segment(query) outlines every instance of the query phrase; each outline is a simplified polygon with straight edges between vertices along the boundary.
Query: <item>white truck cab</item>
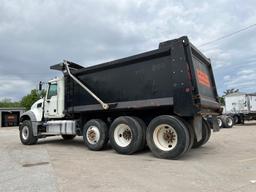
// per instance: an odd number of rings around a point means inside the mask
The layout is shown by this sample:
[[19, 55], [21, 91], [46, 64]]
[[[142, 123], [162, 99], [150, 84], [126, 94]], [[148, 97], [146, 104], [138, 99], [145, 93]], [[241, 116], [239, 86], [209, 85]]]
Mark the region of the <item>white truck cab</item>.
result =
[[65, 139], [71, 139], [75, 137], [76, 133], [76, 120], [71, 120], [65, 119], [64, 108], [64, 101], [65, 97], [64, 88], [64, 77], [59, 77], [53, 79], [49, 81], [45, 97], [35, 102], [32, 106], [30, 110], [22, 114], [20, 121], [20, 138], [23, 144], [32, 144], [36, 143], [38, 138], [43, 137], [55, 135], [61, 135]]
[[31, 112], [35, 115], [36, 121], [42, 121], [43, 115], [43, 105], [44, 99], [42, 99], [44, 98], [40, 99], [34, 103], [31, 107], [30, 112]]
[[48, 82], [48, 87], [46, 95], [44, 101], [44, 118], [52, 118], [56, 119], [63, 118], [64, 116], [64, 78], [62, 77], [60, 78], [56, 78]]

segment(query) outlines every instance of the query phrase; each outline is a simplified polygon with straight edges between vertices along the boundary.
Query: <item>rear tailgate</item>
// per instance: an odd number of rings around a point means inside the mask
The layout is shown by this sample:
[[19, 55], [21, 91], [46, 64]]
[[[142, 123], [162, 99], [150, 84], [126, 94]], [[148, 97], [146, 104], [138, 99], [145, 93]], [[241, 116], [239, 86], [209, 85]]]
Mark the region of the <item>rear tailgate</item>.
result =
[[206, 112], [212, 112], [214, 111], [219, 113], [221, 108], [220, 109], [220, 105], [218, 101], [218, 96], [217, 92], [214, 78], [211, 64], [209, 59], [207, 58], [197, 49], [190, 43], [190, 53], [191, 55], [190, 60], [190, 64], [193, 86], [195, 90], [194, 89], [195, 97], [194, 95], [195, 100], [195, 104], [199, 106], [201, 110], [201, 112], [205, 111]]

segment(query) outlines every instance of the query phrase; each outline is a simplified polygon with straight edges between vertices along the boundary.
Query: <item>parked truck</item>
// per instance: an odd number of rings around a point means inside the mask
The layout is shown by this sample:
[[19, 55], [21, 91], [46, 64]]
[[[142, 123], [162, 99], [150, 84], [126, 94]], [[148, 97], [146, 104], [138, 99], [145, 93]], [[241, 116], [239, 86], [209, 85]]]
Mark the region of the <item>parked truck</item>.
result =
[[[23, 144], [28, 145], [36, 144], [38, 139], [55, 135], [61, 135], [65, 140], [72, 139], [76, 136], [83, 136], [83, 140], [88, 149], [97, 151], [103, 149], [109, 142], [114, 150], [121, 154], [132, 154], [143, 149], [147, 145], [155, 156], [160, 158], [177, 159], [194, 147], [199, 147], [209, 140], [212, 127], [215, 132], [219, 130], [216, 117], [221, 111], [214, 78], [210, 60], [206, 57], [190, 43], [188, 38], [185, 36], [180, 38], [160, 43], [158, 49], [121, 59], [85, 68], [73, 62], [67, 61], [51, 66], [51, 69], [63, 72], [63, 76], [49, 81], [46, 96], [33, 104], [30, 111], [25, 112], [20, 119], [20, 139]], [[209, 115], [213, 118], [210, 125], [206, 120]]]
[[250, 94], [239, 92], [235, 93], [233, 93], [225, 96], [225, 103], [224, 114], [231, 116], [234, 120], [234, 122], [235, 124], [240, 123], [244, 123], [245, 120], [256, 120], [256, 94]]
[[232, 116], [231, 115], [223, 114], [219, 116], [217, 116], [217, 121], [220, 128], [232, 128], [234, 124], [234, 120]]

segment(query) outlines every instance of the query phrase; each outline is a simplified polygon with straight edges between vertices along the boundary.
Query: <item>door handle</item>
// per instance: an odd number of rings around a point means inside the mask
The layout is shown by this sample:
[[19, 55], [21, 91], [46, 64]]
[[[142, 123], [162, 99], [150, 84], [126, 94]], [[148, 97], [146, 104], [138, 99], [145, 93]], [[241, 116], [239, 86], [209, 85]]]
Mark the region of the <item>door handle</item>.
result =
[[50, 100], [48, 100], [45, 102], [50, 103]]

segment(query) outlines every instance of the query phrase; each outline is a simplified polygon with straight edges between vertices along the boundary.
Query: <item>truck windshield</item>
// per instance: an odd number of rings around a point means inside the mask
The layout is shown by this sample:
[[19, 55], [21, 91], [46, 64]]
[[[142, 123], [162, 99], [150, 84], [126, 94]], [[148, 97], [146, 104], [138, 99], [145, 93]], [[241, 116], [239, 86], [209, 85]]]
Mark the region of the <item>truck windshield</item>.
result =
[[57, 94], [57, 84], [50, 84], [49, 87], [48, 92], [47, 99], [49, 99], [53, 96], [56, 96]]

